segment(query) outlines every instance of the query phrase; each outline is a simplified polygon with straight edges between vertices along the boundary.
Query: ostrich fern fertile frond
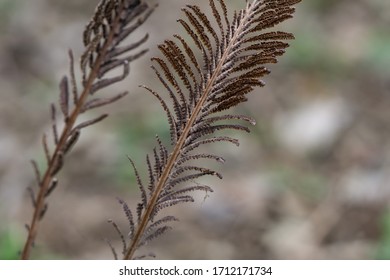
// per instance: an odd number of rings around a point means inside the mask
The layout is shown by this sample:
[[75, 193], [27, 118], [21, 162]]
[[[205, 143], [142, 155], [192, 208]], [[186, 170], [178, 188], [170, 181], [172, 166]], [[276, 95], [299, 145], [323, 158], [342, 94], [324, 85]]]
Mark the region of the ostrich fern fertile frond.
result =
[[[59, 105], [63, 120], [63, 128], [60, 134], [57, 127], [57, 105], [51, 104], [52, 131], [54, 143], [54, 152], [49, 151], [48, 137], [45, 133], [42, 138], [42, 144], [47, 162], [47, 166], [42, 177], [36, 161], [32, 159], [38, 189], [36, 194], [33, 188], [29, 190], [34, 209], [31, 221], [26, 227], [28, 231], [28, 236], [21, 255], [21, 259], [28, 259], [37, 234], [40, 222], [48, 209], [47, 198], [51, 194], [58, 184], [57, 175], [64, 165], [65, 159], [71, 149], [78, 140], [83, 129], [104, 119], [109, 115], [105, 114], [87, 121], [77, 123], [80, 115], [92, 109], [110, 104], [124, 97], [127, 91], [110, 97], [95, 97], [98, 91], [122, 80], [129, 74], [129, 63], [144, 54], [146, 50], [129, 53], [135, 50], [146, 41], [147, 35], [135, 43], [124, 45], [123, 41], [149, 17], [154, 8], [140, 0], [101, 0], [97, 7], [93, 17], [85, 29], [83, 39], [85, 48], [80, 60], [80, 69], [82, 74], [81, 85], [81, 90], [79, 91], [75, 74], [73, 53], [69, 50], [70, 64], [70, 78], [64, 76], [60, 83]], [[119, 67], [123, 67], [123, 73], [116, 77], [106, 77], [107, 73]]]
[[[167, 223], [177, 220], [169, 216], [158, 218], [159, 210], [182, 203], [195, 201], [190, 192], [201, 191], [212, 192], [211, 186], [206, 185], [190, 184], [193, 180], [206, 175], [222, 177], [217, 171], [200, 166], [199, 159], [207, 159], [224, 162], [222, 157], [209, 153], [200, 153], [197, 148], [211, 143], [228, 142], [238, 146], [238, 140], [227, 136], [216, 136], [215, 133], [228, 130], [249, 131], [247, 126], [230, 122], [236, 120], [256, 124], [251, 117], [226, 113], [227, 110], [247, 100], [247, 95], [256, 87], [262, 87], [265, 83], [260, 79], [271, 72], [264, 65], [277, 62], [277, 57], [283, 54], [288, 45], [285, 41], [294, 38], [292, 34], [278, 31], [268, 31], [274, 26], [294, 16], [294, 6], [301, 0], [254, 0], [247, 3], [244, 9], [237, 11], [230, 17], [224, 0], [209, 0], [213, 17], [208, 17], [197, 5], [187, 5], [183, 10], [186, 20], [182, 19], [178, 20], [193, 42], [180, 35], [174, 35], [174, 40], [166, 40], [159, 48], [163, 56], [151, 58], [154, 63], [152, 68], [168, 94], [169, 100], [164, 99], [161, 94], [146, 86], [142, 86], [157, 98], [166, 113], [170, 128], [171, 146], [167, 146], [157, 137], [158, 146], [153, 150], [152, 157], [147, 157], [149, 180], [147, 187], [142, 181], [132, 161], [142, 197], [134, 216], [125, 202], [121, 201], [130, 225], [129, 241], [124, 240], [123, 259], [136, 258], [135, 253], [137, 249], [168, 230]], [[201, 62], [197, 58], [197, 53], [201, 54]]]

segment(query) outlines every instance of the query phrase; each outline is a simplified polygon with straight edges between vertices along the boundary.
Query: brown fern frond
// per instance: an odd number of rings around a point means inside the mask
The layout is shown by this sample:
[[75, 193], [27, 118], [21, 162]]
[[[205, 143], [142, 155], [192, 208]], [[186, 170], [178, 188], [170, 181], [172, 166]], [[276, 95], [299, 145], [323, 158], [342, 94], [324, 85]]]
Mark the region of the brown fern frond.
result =
[[[213, 160], [224, 162], [224, 158], [211, 154], [197, 152], [198, 148], [207, 144], [225, 142], [239, 145], [238, 140], [227, 136], [215, 136], [215, 132], [223, 133], [230, 130], [250, 132], [246, 125], [230, 123], [232, 121], [240, 121], [254, 126], [255, 122], [251, 117], [228, 114], [225, 111], [247, 100], [247, 95], [256, 87], [263, 87], [264, 83], [261, 78], [270, 73], [264, 64], [277, 63], [277, 57], [283, 54], [288, 45], [283, 41], [295, 38], [291, 33], [267, 30], [291, 17], [294, 12], [294, 6], [301, 0], [254, 0], [246, 3], [246, 7], [230, 16], [224, 0], [209, 0], [212, 16], [208, 17], [197, 5], [188, 5], [183, 10], [186, 20], [180, 18], [178, 21], [194, 45], [194, 49], [181, 35], [174, 35], [175, 41], [167, 40], [159, 47], [163, 58], [156, 57], [151, 59], [154, 63], [153, 69], [166, 91], [170, 101], [165, 100], [162, 95], [146, 86], [142, 86], [158, 99], [167, 116], [170, 129], [172, 147], [168, 148], [159, 141], [151, 156], [147, 156], [149, 183], [147, 197], [137, 206], [138, 220], [127, 246], [124, 259], [138, 258], [134, 254], [139, 247], [167, 231], [170, 227], [165, 225], [150, 233], [150, 229], [161, 209], [182, 203], [195, 201], [190, 192], [199, 191], [212, 192], [211, 186], [196, 184], [194, 186], [180, 187], [206, 175], [222, 178], [220, 173], [195, 163], [200, 159]], [[198, 61], [196, 53], [201, 55], [202, 60]]]
[[[136, 51], [147, 39], [147, 35], [132, 44], [124, 44], [123, 41], [147, 19], [154, 9], [142, 0], [101, 0], [97, 7], [93, 17], [84, 30], [83, 39], [85, 50], [81, 56], [80, 67], [82, 75], [80, 92], [77, 84], [73, 52], [69, 51], [70, 66], [69, 75], [62, 78], [59, 85], [60, 92], [58, 106], [61, 110], [57, 110], [57, 104], [51, 104], [52, 131], [54, 151], [50, 153], [47, 135], [43, 134], [42, 143], [47, 162], [47, 166], [42, 176], [35, 161], [32, 162], [39, 191], [35, 193], [31, 188], [30, 192], [34, 206], [34, 213], [28, 228], [28, 236], [21, 255], [21, 259], [28, 259], [39, 227], [39, 223], [47, 209], [46, 199], [58, 185], [57, 174], [63, 167], [66, 157], [79, 138], [82, 130], [105, 119], [109, 115], [105, 114], [81, 123], [77, 123], [79, 115], [92, 109], [110, 104], [126, 96], [127, 92], [122, 93], [106, 98], [91, 98], [92, 95], [96, 95], [100, 90], [120, 81], [127, 77], [130, 71], [129, 63], [144, 54], [147, 50]], [[108, 72], [118, 68], [123, 68], [122, 74], [115, 77], [107, 77]], [[62, 131], [58, 130], [57, 111], [61, 113], [64, 125]]]

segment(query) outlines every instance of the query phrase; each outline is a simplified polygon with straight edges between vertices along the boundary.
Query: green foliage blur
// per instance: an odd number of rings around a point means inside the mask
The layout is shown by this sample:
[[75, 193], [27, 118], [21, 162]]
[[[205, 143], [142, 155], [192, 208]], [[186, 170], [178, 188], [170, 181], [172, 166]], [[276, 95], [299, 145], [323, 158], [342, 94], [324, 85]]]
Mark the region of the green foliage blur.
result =
[[382, 236], [379, 243], [378, 248], [377, 254], [376, 258], [379, 259], [386, 260], [390, 260], [390, 209], [388, 212], [383, 215], [381, 223], [382, 229]]
[[20, 237], [16, 231], [9, 229], [4, 231], [0, 232], [0, 260], [14, 260], [18, 259], [18, 253], [22, 247], [23, 241]]

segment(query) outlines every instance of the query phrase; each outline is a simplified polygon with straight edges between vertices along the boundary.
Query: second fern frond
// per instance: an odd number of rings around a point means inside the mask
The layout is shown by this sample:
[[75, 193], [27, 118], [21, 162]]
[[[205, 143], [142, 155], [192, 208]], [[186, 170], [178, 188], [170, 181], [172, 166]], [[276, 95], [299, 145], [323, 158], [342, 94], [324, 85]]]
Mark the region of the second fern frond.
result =
[[[70, 64], [70, 78], [64, 76], [60, 83], [59, 106], [62, 114], [63, 124], [62, 130], [58, 130], [57, 113], [57, 106], [53, 103], [51, 107], [52, 131], [54, 149], [51, 152], [47, 134], [42, 135], [42, 144], [47, 163], [47, 166], [42, 175], [36, 161], [32, 160], [37, 186], [36, 190], [29, 188], [30, 195], [34, 209], [30, 224], [26, 224], [28, 235], [21, 254], [21, 259], [28, 259], [35, 241], [40, 223], [48, 208], [47, 198], [51, 194], [58, 184], [57, 176], [64, 165], [65, 159], [71, 149], [79, 139], [82, 129], [97, 123], [106, 118], [109, 114], [104, 114], [90, 120], [78, 123], [80, 114], [95, 108], [104, 106], [112, 103], [127, 95], [127, 91], [107, 98], [99, 97], [92, 98], [98, 91], [122, 80], [129, 74], [129, 63], [144, 54], [148, 50], [142, 50], [130, 55], [129, 51], [133, 51], [146, 41], [147, 35], [137, 42], [132, 44], [123, 45], [122, 42], [147, 19], [154, 9], [142, 0], [101, 0], [97, 7], [93, 17], [85, 29], [83, 39], [85, 48], [80, 60], [80, 69], [82, 74], [81, 89], [78, 89], [75, 73], [73, 52], [69, 50]], [[106, 77], [107, 73], [119, 67], [123, 67], [123, 73], [115, 77]]]
[[[121, 233], [123, 244], [123, 259], [139, 258], [134, 254], [138, 248], [170, 229], [168, 223], [177, 220], [172, 216], [157, 217], [161, 209], [182, 203], [195, 201], [190, 192], [199, 191], [213, 192], [210, 186], [197, 184], [193, 185], [189, 183], [205, 175], [215, 176], [222, 178], [221, 174], [214, 170], [199, 165], [199, 159], [207, 159], [224, 162], [222, 157], [209, 153], [198, 152], [198, 148], [211, 143], [228, 142], [239, 146], [238, 140], [227, 136], [214, 136], [217, 131], [235, 130], [249, 132], [247, 125], [231, 123], [233, 119], [254, 125], [255, 121], [247, 116], [225, 113], [225, 111], [247, 100], [247, 95], [256, 87], [263, 87], [265, 83], [259, 79], [271, 72], [264, 65], [277, 62], [277, 57], [283, 54], [288, 45], [285, 41], [294, 38], [292, 34], [278, 31], [264, 31], [292, 17], [294, 12], [294, 6], [301, 0], [255, 0], [247, 3], [245, 8], [230, 15], [224, 0], [209, 0], [214, 24], [198, 6], [188, 5], [183, 11], [187, 20], [179, 19], [178, 21], [192, 40], [194, 46], [182, 36], [174, 35], [175, 40], [166, 40], [159, 48], [164, 58], [151, 58], [154, 63], [153, 69], [169, 96], [169, 102], [164, 99], [161, 94], [146, 86], [142, 86], [157, 98], [166, 113], [169, 124], [172, 147], [168, 147], [159, 139], [151, 157], [147, 157], [149, 180], [148, 184], [143, 183], [133, 162], [130, 160], [135, 172], [142, 199], [134, 215], [125, 202], [120, 200], [129, 222], [130, 230], [128, 242]], [[201, 54], [201, 62], [197, 57], [197, 53]]]

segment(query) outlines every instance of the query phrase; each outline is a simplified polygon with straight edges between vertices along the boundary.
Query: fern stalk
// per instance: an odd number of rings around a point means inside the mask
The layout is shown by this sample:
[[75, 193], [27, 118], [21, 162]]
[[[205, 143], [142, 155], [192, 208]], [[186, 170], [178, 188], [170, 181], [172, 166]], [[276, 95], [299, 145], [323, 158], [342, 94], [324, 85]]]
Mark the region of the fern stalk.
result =
[[[185, 149], [191, 142], [197, 147], [194, 141], [201, 136], [192, 133], [197, 123], [203, 123], [204, 127], [199, 129], [201, 135], [210, 135], [210, 130], [233, 129], [248, 131], [244, 127], [236, 125], [217, 126], [213, 127], [209, 125], [212, 121], [203, 119], [202, 113], [208, 115], [214, 112], [220, 112], [247, 100], [242, 96], [252, 90], [253, 86], [264, 86], [263, 82], [256, 79], [270, 72], [265, 68], [256, 68], [259, 63], [277, 63], [275, 57], [283, 53], [288, 44], [274, 41], [260, 45], [253, 44], [248, 47], [242, 47], [246, 35], [275, 25], [291, 17], [294, 10], [290, 6], [301, 1], [299, 0], [271, 0], [265, 1], [255, 0], [251, 3], [247, 3], [246, 9], [234, 14], [234, 20], [230, 26], [227, 16], [226, 7], [223, 0], [218, 0], [224, 15], [227, 28], [223, 34], [221, 19], [215, 7], [215, 0], [210, 0], [210, 6], [222, 32], [222, 43], [220, 42], [206, 17], [197, 6], [187, 6], [188, 9], [183, 9], [191, 24], [179, 20], [201, 50], [208, 73], [201, 74], [201, 91], [198, 96], [196, 92], [191, 92], [190, 78], [196, 75], [190, 72], [185, 78], [184, 67], [188, 70], [191, 66], [183, 66], [177, 60], [183, 54], [172, 41], [165, 41], [166, 45], [161, 47], [174, 70], [167, 70], [167, 64], [158, 59], [154, 59], [162, 68], [166, 81], [155, 71], [169, 92], [171, 90], [167, 83], [172, 85], [180, 99], [182, 92], [172, 73], [176, 73], [190, 91], [190, 100], [195, 102], [194, 107], [186, 101], [182, 101], [181, 107], [175, 111], [177, 117], [175, 123], [170, 123], [173, 146], [172, 152], [165, 161], [164, 157], [165, 147], [160, 145], [160, 156], [155, 155], [155, 171], [150, 171], [149, 177], [158, 178], [147, 201], [145, 196], [137, 209], [139, 222], [135, 227], [131, 213], [127, 209], [128, 216], [131, 226], [131, 240], [122, 259], [133, 259], [136, 251], [141, 245], [143, 239], [148, 240], [153, 238], [169, 228], [165, 226], [148, 237], [145, 236], [149, 223], [153, 222], [155, 213], [161, 208], [171, 206], [181, 202], [193, 201], [192, 197], [181, 195], [187, 191], [194, 191], [197, 187], [190, 188], [170, 194], [170, 190], [175, 185], [171, 179], [181, 157], [186, 155]], [[201, 167], [188, 166], [187, 170], [200, 171], [200, 174], [184, 176], [180, 181], [185, 181], [205, 175], [216, 175], [220, 177], [217, 172]], [[218, 80], [227, 80], [230, 75], [229, 71], [235, 72], [234, 68], [248, 74], [248, 79], [243, 75], [242, 81], [238, 80], [235, 83], [240, 90], [235, 89], [228, 81], [224, 83]], [[271, 33], [265, 33], [257, 41], [273, 39], [293, 39], [292, 35], [288, 33]], [[213, 121], [233, 119], [240, 119], [255, 124], [249, 117], [226, 115], [221, 117], [216, 117]], [[259, 50], [258, 54], [248, 55], [236, 60], [232, 59], [241, 47], [243, 52], [250, 50]], [[218, 43], [226, 45], [218, 45], [216, 51], [212, 49], [206, 30], [211, 34]], [[158, 98], [170, 118], [171, 114], [165, 103], [158, 94], [143, 86]], [[167, 205], [158, 205], [160, 200], [166, 201], [161, 197], [164, 191], [168, 194]], [[225, 98], [217, 97], [218, 87], [225, 87]], [[213, 139], [209, 138], [209, 142], [226, 141], [235, 143], [231, 138], [219, 139]], [[219, 159], [214, 156], [198, 154], [193, 158], [210, 158]], [[208, 113], [203, 113], [209, 109], [213, 102], [217, 105]], [[182, 119], [185, 110], [190, 110], [190, 115]], [[246, 42], [255, 41], [256, 37], [249, 37]], [[186, 53], [191, 60], [192, 52], [187, 49]], [[260, 17], [258, 21], [254, 20], [256, 16]], [[143, 186], [139, 183], [141, 189], [144, 193]], [[178, 103], [174, 96], [172, 101]], [[184, 123], [184, 127], [176, 128]], [[265, 54], [259, 54], [263, 49]], [[172, 202], [168, 200], [171, 194]], [[178, 140], [174, 138], [179, 134]], [[175, 35], [180, 40], [181, 36]], [[253, 59], [253, 65], [249, 62]], [[202, 71], [198, 68], [198, 74]], [[264, 12], [260, 14], [263, 7]], [[208, 191], [207, 187], [202, 189]]]
[[[120, 80], [129, 74], [127, 70], [129, 59], [119, 59], [116, 54], [109, 55], [109, 52], [114, 52], [119, 43], [125, 38], [118, 39], [127, 24], [133, 21], [134, 17], [125, 18], [131, 13], [132, 9], [139, 8], [141, 13], [149, 9], [144, 18], [139, 20], [133, 27], [136, 28], [143, 23], [153, 10], [146, 5], [137, 0], [102, 0], [98, 6], [93, 19], [87, 27], [85, 32], [90, 36], [84, 37], [86, 48], [81, 61], [89, 59], [90, 65], [90, 70], [87, 75], [86, 67], [82, 63], [83, 81], [83, 88], [81, 94], [78, 96], [73, 67], [73, 56], [70, 50], [71, 64], [71, 80], [73, 88], [74, 100], [74, 106], [70, 114], [68, 114], [68, 88], [66, 76], [63, 80], [65, 84], [61, 83], [60, 105], [64, 115], [65, 124], [59, 138], [56, 131], [56, 123], [53, 124], [53, 131], [55, 142], [55, 149], [51, 157], [47, 147], [46, 135], [44, 135], [43, 144], [48, 161], [48, 165], [46, 169], [42, 181], [35, 160], [33, 162], [39, 187], [39, 191], [35, 197], [31, 189], [34, 208], [33, 216], [30, 223], [27, 227], [28, 231], [28, 235], [21, 254], [21, 259], [29, 259], [39, 228], [40, 222], [47, 209], [46, 199], [57, 183], [57, 179], [54, 177], [61, 168], [64, 154], [77, 140], [81, 129], [85, 127], [96, 123], [104, 119], [108, 115], [103, 115], [93, 120], [85, 122], [77, 126], [75, 126], [80, 114], [92, 108], [100, 107], [113, 102], [123, 97], [127, 93], [123, 93], [108, 99], [96, 99], [88, 106], [86, 106], [88, 99], [94, 92]], [[95, 80], [102, 77], [107, 71], [102, 74], [102, 68], [107, 65], [113, 69], [124, 64], [125, 69], [122, 77], [108, 79], [104, 82]], [[52, 104], [52, 116], [54, 122], [55, 120], [55, 108]], [[116, 13], [114, 20], [110, 22], [112, 13]], [[85, 42], [90, 38], [92, 31], [94, 38], [89, 42]], [[127, 48], [131, 50], [138, 46], [138, 43], [133, 46]], [[113, 63], [114, 58], [116, 59], [115, 63], [120, 62], [118, 65]], [[108, 35], [104, 32], [109, 28]], [[141, 55], [146, 51], [143, 51], [138, 54]], [[134, 59], [138, 57], [137, 54]], [[141, 44], [143, 40], [139, 42]]]

